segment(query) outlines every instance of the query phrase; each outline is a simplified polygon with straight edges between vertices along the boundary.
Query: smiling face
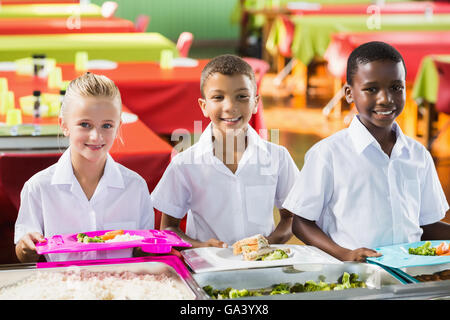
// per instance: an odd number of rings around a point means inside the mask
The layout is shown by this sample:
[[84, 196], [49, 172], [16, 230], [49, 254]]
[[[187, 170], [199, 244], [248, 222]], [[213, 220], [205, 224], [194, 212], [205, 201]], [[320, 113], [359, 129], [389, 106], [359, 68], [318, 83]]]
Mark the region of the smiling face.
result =
[[61, 122], [61, 127], [65, 136], [69, 137], [71, 149], [72, 161], [78, 161], [101, 162], [106, 161], [106, 157], [113, 144], [118, 132], [121, 122], [121, 109], [117, 100], [107, 97], [80, 97], [77, 99], [73, 99], [71, 104]]
[[358, 65], [357, 71], [354, 75], [352, 85], [345, 85], [345, 95], [348, 103], [354, 102], [359, 114], [360, 119], [367, 129], [372, 132], [381, 129], [386, 129], [390, 130], [395, 119], [402, 111], [404, 107], [406, 99], [405, 80], [405, 70], [402, 63], [389, 60], [378, 60]]
[[235, 135], [241, 131], [246, 129], [251, 116], [257, 112], [257, 105], [259, 98], [256, 94], [256, 89], [255, 85], [248, 76], [242, 74], [226, 75], [217, 72], [210, 75], [207, 80], [204, 87], [204, 99], [199, 99], [199, 104], [205, 117], [210, 118], [213, 124], [213, 132], [219, 133], [224, 136], [231, 133]]

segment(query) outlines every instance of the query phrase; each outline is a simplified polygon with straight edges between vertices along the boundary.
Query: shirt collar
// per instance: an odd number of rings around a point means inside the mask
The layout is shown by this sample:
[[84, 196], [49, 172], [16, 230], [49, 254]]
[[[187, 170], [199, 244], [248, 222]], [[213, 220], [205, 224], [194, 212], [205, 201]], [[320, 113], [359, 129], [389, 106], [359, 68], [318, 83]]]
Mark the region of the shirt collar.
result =
[[[76, 178], [73, 171], [70, 154], [70, 146], [62, 155], [56, 164], [56, 168], [52, 177], [51, 184], [65, 184], [72, 185]], [[101, 179], [101, 183], [108, 187], [124, 188], [124, 180], [117, 163], [115, 162], [109, 154], [107, 154], [107, 158], [103, 175]]]
[[[201, 156], [207, 153], [213, 155], [212, 131], [212, 122], [207, 127], [203, 132], [200, 137], [199, 141], [196, 143], [198, 144], [196, 152], [197, 156]], [[253, 128], [249, 125], [247, 125], [247, 148], [256, 148], [261, 149], [267, 153], [269, 152], [267, 148], [266, 144], [263, 143], [263, 140]]]
[[[376, 140], [368, 130], [361, 122], [357, 114], [353, 119], [348, 129], [351, 138], [354, 146], [358, 154], [362, 153], [366, 147], [373, 143], [378, 143]], [[405, 137], [399, 125], [395, 121], [393, 124], [393, 130], [395, 131], [397, 139], [396, 142], [396, 147], [401, 149], [407, 147], [407, 142]]]

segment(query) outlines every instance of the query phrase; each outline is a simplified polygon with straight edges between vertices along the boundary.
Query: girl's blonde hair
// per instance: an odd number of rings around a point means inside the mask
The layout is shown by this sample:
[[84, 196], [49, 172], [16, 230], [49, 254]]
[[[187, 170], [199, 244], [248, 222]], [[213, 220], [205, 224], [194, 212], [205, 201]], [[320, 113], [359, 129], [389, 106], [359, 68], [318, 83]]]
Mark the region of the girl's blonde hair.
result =
[[83, 75], [71, 81], [68, 86], [64, 97], [62, 103], [60, 113], [60, 118], [64, 119], [64, 117], [67, 112], [68, 106], [73, 98], [82, 97], [107, 97], [115, 100], [116, 99], [120, 106], [120, 112], [122, 107], [120, 92], [119, 90], [112, 80], [107, 77], [102, 75], [98, 75], [88, 72]]

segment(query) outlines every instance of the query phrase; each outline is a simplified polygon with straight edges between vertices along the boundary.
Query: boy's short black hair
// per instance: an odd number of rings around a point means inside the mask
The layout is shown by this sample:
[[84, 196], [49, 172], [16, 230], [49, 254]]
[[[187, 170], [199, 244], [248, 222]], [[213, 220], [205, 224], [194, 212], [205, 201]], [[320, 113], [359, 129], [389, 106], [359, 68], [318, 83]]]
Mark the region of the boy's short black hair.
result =
[[384, 60], [390, 60], [397, 63], [402, 61], [405, 71], [406, 76], [406, 67], [403, 58], [399, 52], [392, 46], [384, 42], [376, 41], [371, 42], [365, 43], [356, 48], [350, 55], [347, 62], [347, 67], [346, 80], [349, 85], [353, 85], [353, 76], [356, 74], [359, 64], [364, 64], [375, 61]]
[[245, 61], [241, 58], [235, 55], [229, 54], [225, 54], [216, 57], [209, 61], [202, 71], [200, 83], [200, 88], [202, 96], [204, 97], [204, 87], [208, 77], [215, 73], [219, 73], [230, 76], [238, 74], [241, 75], [245, 75], [249, 77], [253, 84], [256, 91], [256, 81], [254, 72], [251, 66]]

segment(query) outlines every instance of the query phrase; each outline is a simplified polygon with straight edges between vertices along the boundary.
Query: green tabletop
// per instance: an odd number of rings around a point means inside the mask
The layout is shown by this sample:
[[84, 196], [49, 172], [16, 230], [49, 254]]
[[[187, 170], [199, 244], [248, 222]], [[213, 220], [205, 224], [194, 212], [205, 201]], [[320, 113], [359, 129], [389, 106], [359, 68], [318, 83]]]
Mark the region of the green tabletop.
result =
[[433, 59], [441, 60], [446, 62], [450, 62], [450, 55], [430, 55], [423, 58], [413, 86], [412, 97], [416, 100], [424, 100], [430, 103], [436, 103], [439, 83], [439, 77]]
[[0, 18], [18, 18], [29, 17], [33, 18], [66, 17], [74, 16], [89, 17], [101, 17], [101, 9], [98, 5], [92, 4], [78, 5], [80, 4], [32, 4], [28, 5], [0, 5]]
[[[443, 30], [450, 30], [450, 14], [436, 14], [431, 17], [419, 14], [404, 15], [382, 14], [377, 17], [369, 15], [314, 15], [295, 17], [291, 18], [295, 25], [295, 29], [294, 36], [291, 48], [293, 56], [301, 61], [305, 64], [309, 64], [314, 57], [323, 57], [324, 54], [331, 40], [331, 34], [341, 32], [396, 31], [420, 31]], [[278, 22], [274, 23], [266, 44], [266, 49], [272, 52], [282, 40], [284, 30], [282, 23]]]
[[89, 60], [104, 59], [118, 62], [129, 61], [160, 61], [161, 51], [165, 49], [170, 50], [177, 56], [176, 45], [170, 40], [158, 33], [103, 33], [101, 34], [63, 34], [41, 35], [10, 35], [0, 36], [0, 61], [12, 61], [26, 57], [30, 57], [34, 54], [46, 54], [48, 58], [54, 58], [59, 63], [63, 63], [74, 62], [76, 51], [87, 51]]

